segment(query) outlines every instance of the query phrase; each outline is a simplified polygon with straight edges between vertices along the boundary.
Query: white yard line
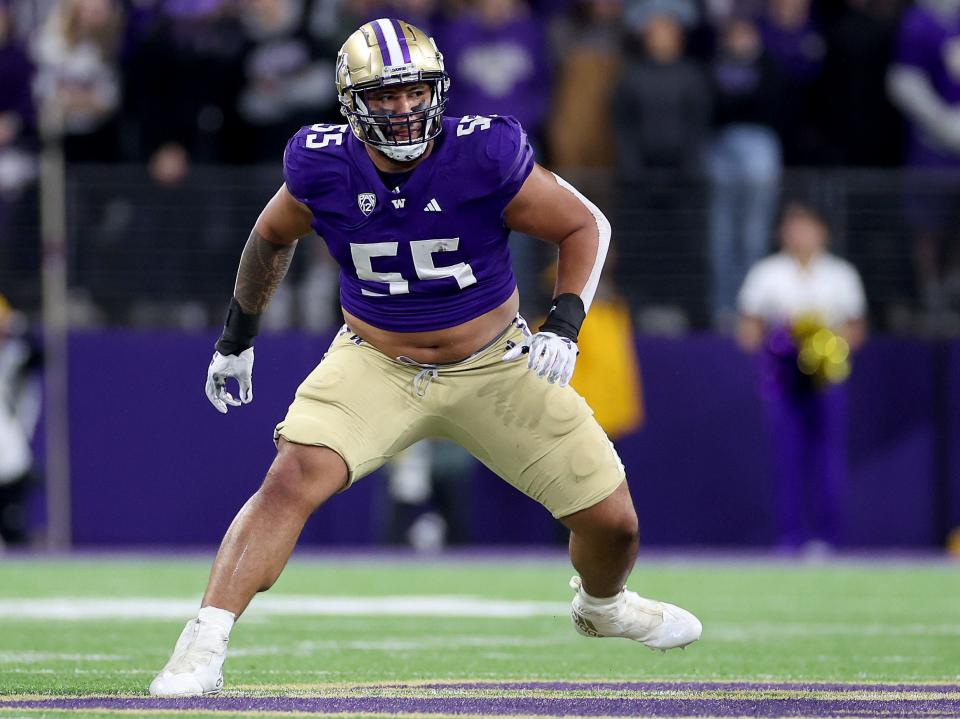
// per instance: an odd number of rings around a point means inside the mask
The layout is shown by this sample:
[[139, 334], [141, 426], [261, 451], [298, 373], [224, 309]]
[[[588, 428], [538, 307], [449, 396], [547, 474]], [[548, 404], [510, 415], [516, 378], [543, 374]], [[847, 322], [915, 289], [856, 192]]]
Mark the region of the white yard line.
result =
[[924, 637], [960, 636], [960, 624], [905, 624], [901, 625], [879, 624], [831, 623], [768, 623], [736, 624], [715, 622], [707, 625], [704, 631], [704, 637], [708, 637], [712, 640], [737, 642], [763, 640], [796, 639], [819, 637], [879, 637], [883, 636]]
[[[567, 616], [570, 604], [557, 602], [495, 600], [462, 596], [343, 597], [275, 596], [256, 598], [247, 613], [251, 618], [288, 615], [305, 616], [422, 616], [449, 617], [516, 618], [543, 616]], [[81, 598], [59, 597], [30, 599], [0, 599], [0, 619], [72, 620], [188, 618], [196, 613], [199, 603], [197, 599], [175, 599], [88, 597]]]
[[[463, 596], [322, 597], [290, 595], [258, 596], [244, 616], [244, 621], [257, 622], [280, 616], [318, 617], [403, 617], [529, 618], [552, 617], [567, 619], [570, 604], [563, 602], [512, 601]], [[195, 615], [199, 605], [199, 599], [118, 598], [110, 597], [50, 597], [30, 599], [0, 599], [0, 621], [59, 620], [63, 621], [169, 619], [183, 621]], [[710, 621], [705, 628], [704, 637], [714, 641], [743, 642], [826, 637], [960, 637], [960, 623], [918, 623], [904, 624], [836, 622], [742, 622]], [[40, 653], [21, 652], [15, 662], [45, 661], [46, 657], [30, 660], [30, 656], [41, 657]], [[368, 647], [359, 642], [352, 649], [383, 649], [383, 642], [373, 643]], [[0, 653], [0, 663], [10, 663], [13, 653]], [[490, 641], [490, 646], [509, 643], [497, 638]], [[417, 639], [416, 646], [422, 646], [422, 639]], [[450, 638], [438, 638], [446, 643]]]
[[269, 656], [278, 655], [306, 657], [333, 651], [365, 651], [388, 652], [433, 651], [439, 648], [452, 646], [463, 647], [467, 646], [483, 648], [489, 647], [538, 646], [556, 645], [563, 642], [550, 639], [531, 639], [509, 636], [446, 636], [417, 639], [386, 637], [377, 640], [312, 640], [297, 642], [290, 646], [258, 646], [243, 648], [231, 648], [230, 657], [253, 656]]
[[26, 664], [41, 663], [53, 661], [88, 661], [95, 662], [118, 661], [127, 659], [127, 656], [117, 655], [64, 653], [25, 651], [18, 652], [12, 651], [0, 651], [0, 664]]

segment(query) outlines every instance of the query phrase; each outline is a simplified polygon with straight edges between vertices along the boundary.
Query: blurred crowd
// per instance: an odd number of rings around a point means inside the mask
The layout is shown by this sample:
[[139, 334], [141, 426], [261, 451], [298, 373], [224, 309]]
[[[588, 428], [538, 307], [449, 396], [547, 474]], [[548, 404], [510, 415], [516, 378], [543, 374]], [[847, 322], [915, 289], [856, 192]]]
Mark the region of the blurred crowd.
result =
[[[348, 34], [364, 21], [381, 16], [402, 17], [434, 34], [454, 81], [447, 110], [451, 114], [515, 114], [531, 135], [542, 162], [575, 183], [587, 183], [594, 199], [616, 219], [624, 190], [666, 171], [672, 182], [695, 182], [704, 194], [705, 213], [682, 212], [690, 197], [679, 191], [664, 199], [638, 195], [631, 200], [688, 226], [664, 227], [665, 232], [698, 236], [709, 274], [702, 324], [730, 330], [736, 314], [736, 293], [749, 267], [771, 249], [784, 167], [904, 167], [921, 171], [905, 193], [913, 295], [919, 308], [960, 321], [960, 253], [955, 250], [952, 170], [960, 167], [960, 0], [276, 0], [0, 0], [0, 243], [15, 242], [10, 209], [16, 198], [35, 186], [40, 139], [60, 139], [68, 164], [133, 163], [146, 169], [148, 181], [169, 199], [135, 220], [152, 232], [145, 244], [169, 243], [171, 209], [215, 202], [209, 186], [202, 201], [189, 186], [195, 166], [279, 164], [285, 141], [300, 125], [341, 121], [333, 84], [335, 53]], [[104, 206], [99, 228], [123, 227], [123, 206], [90, 193], [79, 205]], [[196, 278], [167, 258], [181, 286], [167, 272], [158, 289], [188, 292]], [[204, 241], [233, 251], [246, 236]], [[328, 280], [321, 252], [309, 272]], [[263, 204], [259, 198], [234, 200], [249, 208]], [[614, 252], [621, 263], [630, 261], [630, 252]], [[96, 282], [96, 267], [84, 282]]]
[[553, 165], [616, 167], [627, 176], [640, 166], [697, 167], [712, 130], [745, 123], [769, 127], [777, 132], [785, 164], [895, 165], [905, 157], [898, 117], [886, 97], [884, 82], [904, 1], [884, 0], [742, 2], [733, 0], [478, 0], [442, 3], [426, 0], [5, 0], [0, 3], [0, 68], [4, 145], [17, 135], [28, 144], [40, 119], [60, 112], [67, 159], [73, 162], [146, 161], [168, 181], [188, 162], [274, 162], [293, 129], [305, 124], [340, 119], [332, 82], [335, 53], [347, 35], [363, 21], [385, 15], [406, 18], [435, 35], [455, 82], [449, 106], [452, 114], [510, 112], [520, 119]]
[[[613, 220], [615, 232], [607, 270], [582, 338], [583, 356], [575, 381], [612, 437], [626, 435], [642, 423], [643, 407], [631, 329], [695, 327], [735, 333], [743, 348], [763, 358], [762, 395], [777, 468], [778, 541], [793, 548], [813, 539], [836, 543], [840, 534], [838, 500], [845, 482], [846, 376], [868, 323], [893, 325], [875, 311], [879, 287], [891, 297], [904, 290], [917, 329], [942, 336], [960, 333], [960, 0], [132, 0], [0, 0], [0, 290], [31, 316], [39, 310], [38, 161], [44, 147], [61, 147], [68, 167], [67, 205], [71, 320], [76, 324], [128, 324], [208, 329], [219, 324], [243, 244], [257, 212], [279, 183], [281, 156], [287, 139], [303, 124], [343, 122], [334, 89], [334, 63], [339, 45], [362, 23], [384, 15], [406, 19], [435, 36], [453, 80], [447, 114], [513, 114], [527, 130], [541, 162], [583, 189]], [[447, 498], [463, 494], [464, 455], [441, 445], [421, 446], [391, 465], [389, 539], [425, 545], [463, 541], [463, 521]], [[0, 469], [0, 541], [23, 540], [23, 490], [32, 479], [28, 443], [35, 423], [34, 376], [40, 360], [28, 339], [23, 315], [0, 311], [0, 379], [9, 390], [0, 399], [0, 441], [19, 448]], [[263, 322], [267, 330], [298, 325], [324, 331], [336, 322], [336, 271], [320, 242], [305, 244]], [[512, 244], [527, 315], [535, 316], [551, 286], [549, 252], [521, 238]], [[871, 179], [850, 202], [851, 168], [894, 179], [892, 187]], [[815, 167], [806, 195], [798, 198], [790, 180]], [[590, 352], [588, 346], [612, 339], [624, 344], [614, 352]], [[681, 307], [686, 319], [648, 309], [672, 303]], [[437, 513], [422, 515], [423, 502], [432, 502]]]

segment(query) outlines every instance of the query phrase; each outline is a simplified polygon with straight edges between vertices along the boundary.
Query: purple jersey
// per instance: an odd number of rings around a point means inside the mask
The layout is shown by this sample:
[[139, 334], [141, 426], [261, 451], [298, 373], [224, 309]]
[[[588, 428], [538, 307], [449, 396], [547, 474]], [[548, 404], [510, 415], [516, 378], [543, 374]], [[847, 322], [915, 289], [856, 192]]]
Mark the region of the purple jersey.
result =
[[[926, 75], [933, 88], [946, 104], [960, 108], [960, 18], [946, 19], [920, 6], [914, 6], [906, 11], [901, 21], [894, 62], [920, 70]], [[908, 156], [911, 165], [957, 165], [957, 159], [955, 154], [937, 148], [923, 138], [921, 130], [912, 124], [909, 141]]]
[[399, 332], [431, 331], [462, 324], [501, 305], [516, 289], [507, 241], [509, 232], [501, 215], [532, 170], [535, 161], [525, 133], [514, 117], [467, 116], [443, 119], [443, 128], [429, 156], [397, 187], [386, 187], [364, 146], [345, 125], [318, 125], [302, 128], [289, 142], [284, 155], [284, 176], [289, 192], [313, 212], [313, 228], [322, 236], [340, 267], [340, 303], [347, 312], [376, 327]]

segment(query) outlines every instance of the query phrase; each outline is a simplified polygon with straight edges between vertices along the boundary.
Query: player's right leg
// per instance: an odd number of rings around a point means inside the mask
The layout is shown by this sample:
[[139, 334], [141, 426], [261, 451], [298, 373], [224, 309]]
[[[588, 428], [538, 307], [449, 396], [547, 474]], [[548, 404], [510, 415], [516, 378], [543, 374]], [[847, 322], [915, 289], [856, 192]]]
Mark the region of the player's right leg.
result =
[[278, 577], [292, 551], [306, 519], [323, 501], [383, 464], [388, 459], [423, 436], [423, 402], [412, 386], [418, 368], [399, 364], [344, 330], [340, 332], [320, 363], [301, 384], [284, 420], [275, 428], [279, 451], [259, 491], [244, 505], [227, 532], [214, 563], [198, 617], [187, 624], [169, 663], [150, 686], [151, 695], [184, 696], [218, 692], [222, 684], [221, 667], [231, 626], [257, 592], [268, 589]]
[[234, 519], [223, 540], [214, 562], [198, 616], [187, 623], [168, 662], [150, 685], [150, 694], [156, 696], [188, 696], [218, 693], [223, 685], [222, 667], [225, 659], [228, 639], [234, 621], [245, 609], [254, 595], [269, 588], [280, 575], [310, 514], [327, 499], [346, 485], [348, 473], [344, 460], [335, 452], [325, 447], [296, 444], [279, 438], [277, 455], [260, 488], [246, 503]]

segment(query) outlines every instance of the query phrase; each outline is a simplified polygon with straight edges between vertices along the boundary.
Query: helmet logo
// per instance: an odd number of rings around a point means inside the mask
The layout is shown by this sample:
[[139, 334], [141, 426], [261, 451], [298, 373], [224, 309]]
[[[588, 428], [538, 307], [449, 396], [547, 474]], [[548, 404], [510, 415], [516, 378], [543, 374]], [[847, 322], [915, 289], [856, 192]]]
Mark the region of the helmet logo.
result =
[[365, 216], [368, 216], [372, 213], [376, 206], [377, 199], [375, 193], [360, 193], [357, 197], [358, 206]]
[[382, 79], [384, 84], [406, 83], [417, 82], [420, 78], [420, 72], [414, 64], [410, 63], [409, 64], [384, 67]]

